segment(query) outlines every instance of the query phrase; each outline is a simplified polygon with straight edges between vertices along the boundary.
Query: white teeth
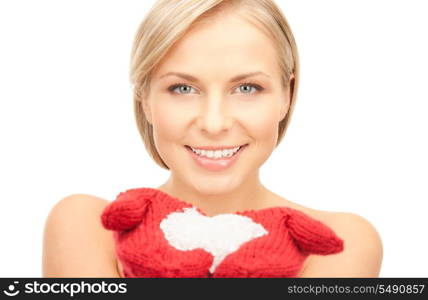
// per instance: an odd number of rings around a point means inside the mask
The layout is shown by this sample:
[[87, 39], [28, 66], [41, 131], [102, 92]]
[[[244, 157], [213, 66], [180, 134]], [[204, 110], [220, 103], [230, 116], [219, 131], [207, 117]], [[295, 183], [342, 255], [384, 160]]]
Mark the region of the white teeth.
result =
[[239, 146], [231, 149], [217, 150], [203, 150], [197, 149], [190, 147], [196, 154], [210, 158], [216, 158], [229, 157], [236, 153], [240, 148], [242, 146]]

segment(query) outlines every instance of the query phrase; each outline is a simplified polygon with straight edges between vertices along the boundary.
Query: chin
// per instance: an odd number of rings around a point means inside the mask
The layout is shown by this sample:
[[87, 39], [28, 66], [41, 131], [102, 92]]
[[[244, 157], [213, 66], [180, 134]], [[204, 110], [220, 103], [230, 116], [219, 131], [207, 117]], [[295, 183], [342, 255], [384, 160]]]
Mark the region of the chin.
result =
[[191, 182], [191, 186], [201, 194], [213, 195], [220, 194], [226, 194], [236, 189], [240, 184], [239, 180], [235, 178], [231, 179], [227, 177], [223, 177], [214, 177], [209, 179], [202, 177], [196, 180]]

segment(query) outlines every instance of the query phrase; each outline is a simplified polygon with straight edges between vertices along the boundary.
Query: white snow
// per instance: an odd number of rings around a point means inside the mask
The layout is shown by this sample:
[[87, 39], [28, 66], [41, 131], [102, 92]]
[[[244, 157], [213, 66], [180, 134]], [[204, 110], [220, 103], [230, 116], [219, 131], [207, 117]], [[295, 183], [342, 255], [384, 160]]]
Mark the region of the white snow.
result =
[[204, 249], [214, 256], [213, 263], [209, 270], [212, 274], [225, 257], [239, 248], [243, 243], [264, 235], [269, 232], [261, 225], [255, 222], [249, 217], [231, 213], [221, 214], [211, 217], [205, 216], [199, 213], [194, 206], [191, 208], [184, 208], [184, 212], [173, 212], [166, 216], [162, 221], [160, 225], [165, 237], [172, 246], [179, 250], [185, 251], [200, 248]]

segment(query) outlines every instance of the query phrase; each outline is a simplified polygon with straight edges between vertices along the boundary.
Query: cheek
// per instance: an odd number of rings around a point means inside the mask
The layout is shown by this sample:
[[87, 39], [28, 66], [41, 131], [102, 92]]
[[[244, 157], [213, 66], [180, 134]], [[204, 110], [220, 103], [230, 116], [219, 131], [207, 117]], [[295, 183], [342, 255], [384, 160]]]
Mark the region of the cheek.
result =
[[[278, 119], [278, 110], [276, 106], [268, 105], [258, 105], [241, 113], [241, 119], [245, 123], [244, 127], [248, 130], [248, 133], [252, 136], [256, 143], [261, 144], [268, 145], [275, 145], [277, 141], [279, 120]], [[266, 98], [266, 103], [268, 100]]]
[[260, 168], [272, 153], [276, 146], [278, 135], [277, 111], [268, 108], [266, 109], [260, 109], [257, 113], [251, 114], [246, 114], [244, 126], [248, 135], [250, 135], [250, 139], [253, 143], [252, 150], [248, 152], [248, 159], [254, 163], [248, 164], [248, 168]]
[[160, 103], [152, 105], [152, 111], [153, 133], [154, 138], [156, 146], [159, 152], [167, 152], [172, 150], [169, 143], [178, 141], [184, 136], [184, 132], [186, 124], [186, 119], [185, 112], [181, 112], [179, 107]]
[[275, 145], [277, 139], [278, 133], [278, 124], [273, 116], [269, 118], [268, 114], [257, 118], [253, 118], [249, 124], [249, 128], [251, 128], [251, 133], [258, 144], [262, 144], [267, 146], [271, 146]]

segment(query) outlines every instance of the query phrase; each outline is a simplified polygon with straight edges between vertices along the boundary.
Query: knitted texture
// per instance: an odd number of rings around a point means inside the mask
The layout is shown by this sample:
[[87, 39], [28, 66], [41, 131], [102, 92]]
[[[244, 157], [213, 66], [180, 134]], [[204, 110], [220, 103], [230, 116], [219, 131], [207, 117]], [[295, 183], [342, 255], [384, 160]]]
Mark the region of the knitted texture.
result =
[[164, 278], [171, 277], [182, 278], [211, 277], [217, 278], [224, 277], [255, 277], [259, 278], [276, 277], [296, 277], [309, 254], [327, 255], [342, 252], [345, 243], [330, 228], [300, 211], [287, 207], [273, 207], [257, 210], [249, 210], [210, 217], [194, 206], [155, 188], [134, 188], [121, 193], [102, 211], [101, 220], [103, 227], [113, 231], [116, 254], [123, 267], [124, 277], [153, 277]]

